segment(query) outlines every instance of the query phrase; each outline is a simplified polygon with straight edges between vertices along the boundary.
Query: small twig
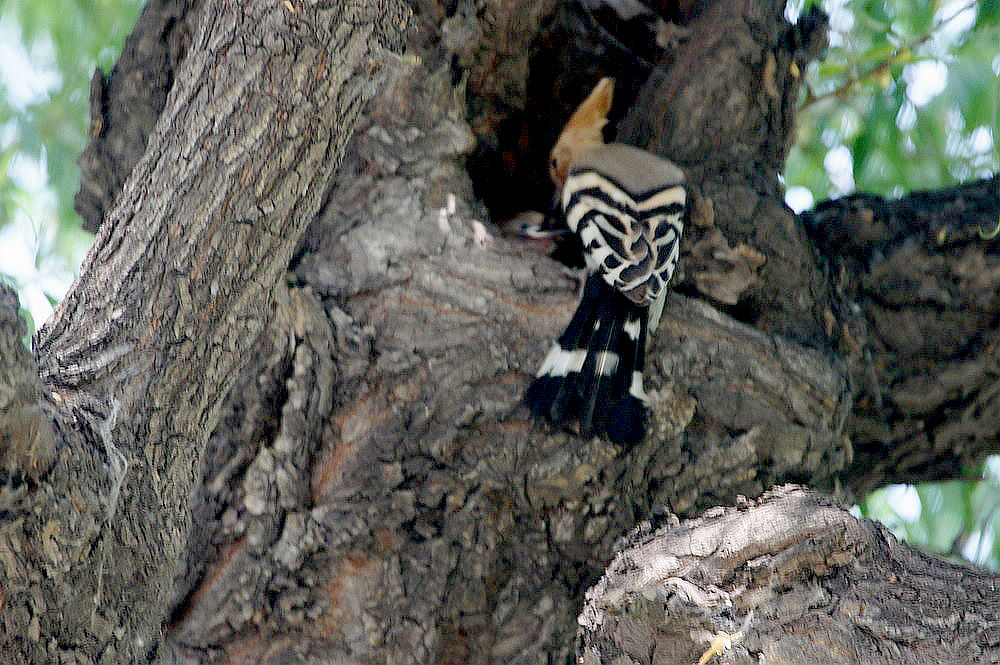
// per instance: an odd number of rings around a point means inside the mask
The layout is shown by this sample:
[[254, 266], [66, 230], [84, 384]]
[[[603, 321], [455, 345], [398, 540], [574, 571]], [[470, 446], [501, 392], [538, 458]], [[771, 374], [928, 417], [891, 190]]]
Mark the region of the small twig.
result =
[[942, 19], [922, 34], [898, 48], [885, 60], [861, 75], [849, 75], [848, 80], [834, 90], [820, 95], [814, 95], [811, 89], [807, 89], [807, 98], [801, 108], [805, 108], [830, 98], [843, 98], [853, 86], [859, 83], [884, 76], [893, 65], [897, 64], [906, 57], [910, 57], [913, 50], [925, 43], [932, 37], [935, 32], [964, 12], [977, 6], [976, 0], [971, 1], [947, 17]]

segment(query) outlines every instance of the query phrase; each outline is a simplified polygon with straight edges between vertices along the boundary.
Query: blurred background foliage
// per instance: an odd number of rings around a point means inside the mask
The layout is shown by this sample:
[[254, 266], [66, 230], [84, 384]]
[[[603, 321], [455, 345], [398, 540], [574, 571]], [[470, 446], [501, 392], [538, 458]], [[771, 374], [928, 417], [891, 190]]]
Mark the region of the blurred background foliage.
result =
[[0, 275], [16, 285], [30, 329], [41, 324], [67, 290], [93, 237], [81, 229], [80, 221], [73, 209], [73, 198], [80, 180], [76, 160], [85, 146], [88, 123], [90, 78], [98, 67], [107, 73], [113, 66], [143, 4], [141, 0], [0, 0]]
[[[1000, 71], [1000, 0], [828, 0], [820, 4], [830, 17], [830, 45], [824, 58], [807, 69], [799, 117], [797, 141], [787, 160], [785, 175], [790, 205], [797, 211], [812, 207], [814, 202], [860, 190], [893, 197], [909, 191], [941, 188], [991, 175], [997, 168], [998, 78]], [[790, 0], [788, 14], [794, 17], [811, 3]]]
[[[997, 135], [1000, 130], [1000, 0], [790, 0], [786, 12], [793, 22], [807, 8], [817, 3], [831, 16], [830, 46], [824, 58], [806, 69], [797, 141], [788, 159], [784, 176], [789, 206], [800, 212], [819, 201], [860, 190], [895, 197], [912, 190], [940, 188], [991, 175], [998, 167]], [[31, 328], [41, 324], [67, 290], [92, 240], [71, 207], [78, 181], [77, 158], [85, 145], [88, 120], [89, 81], [96, 67], [109, 72], [142, 6], [141, 0], [0, 0], [0, 276], [16, 284]], [[855, 511], [883, 522], [901, 538], [935, 553], [1000, 570], [1000, 458], [992, 458], [979, 468], [967, 470], [966, 479], [918, 486], [893, 486], [871, 493]]]
[[972, 562], [996, 570], [1000, 569], [1000, 458], [995, 456], [988, 459], [980, 469], [972, 470], [968, 479], [917, 485], [894, 485], [870, 493], [858, 508], [859, 513], [880, 521], [900, 538], [929, 552], [946, 557], [960, 563]]

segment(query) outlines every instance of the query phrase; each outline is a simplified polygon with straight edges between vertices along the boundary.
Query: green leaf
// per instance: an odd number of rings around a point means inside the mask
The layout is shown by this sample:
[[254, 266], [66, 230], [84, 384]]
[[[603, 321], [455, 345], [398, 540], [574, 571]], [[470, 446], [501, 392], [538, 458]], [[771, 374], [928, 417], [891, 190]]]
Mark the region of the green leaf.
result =
[[1000, 0], [980, 0], [976, 22], [973, 29], [977, 31], [983, 28], [1000, 26]]

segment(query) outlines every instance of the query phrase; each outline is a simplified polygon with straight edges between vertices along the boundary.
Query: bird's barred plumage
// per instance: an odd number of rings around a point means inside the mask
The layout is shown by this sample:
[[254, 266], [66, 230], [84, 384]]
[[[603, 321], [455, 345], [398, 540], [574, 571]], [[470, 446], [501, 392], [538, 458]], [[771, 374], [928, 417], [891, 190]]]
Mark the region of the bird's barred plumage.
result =
[[591, 168], [572, 173], [567, 182], [564, 206], [568, 226], [582, 241], [589, 270], [600, 273], [606, 282], [634, 302], [647, 306], [658, 298], [673, 274], [679, 255], [680, 218], [683, 211], [684, 189], [677, 185], [632, 194], [619, 183]]
[[527, 393], [526, 402], [534, 414], [556, 425], [578, 419], [582, 434], [597, 434], [617, 443], [634, 444], [644, 437], [646, 413], [643, 371], [647, 331], [657, 324], [667, 286], [676, 266], [686, 200], [682, 172], [674, 164], [645, 151], [625, 145], [607, 144], [584, 151], [572, 163], [562, 193], [562, 206], [568, 227], [580, 239], [589, 273], [580, 305], [562, 336], [552, 348]]

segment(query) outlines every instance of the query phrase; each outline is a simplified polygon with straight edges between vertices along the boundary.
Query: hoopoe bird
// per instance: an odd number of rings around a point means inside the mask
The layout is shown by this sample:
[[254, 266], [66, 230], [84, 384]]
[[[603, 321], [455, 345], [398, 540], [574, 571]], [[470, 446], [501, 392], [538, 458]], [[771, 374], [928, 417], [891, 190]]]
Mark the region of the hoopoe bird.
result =
[[599, 435], [617, 444], [634, 445], [645, 436], [647, 413], [643, 372], [648, 334], [658, 324], [669, 282], [677, 265], [686, 203], [683, 173], [674, 163], [633, 146], [602, 142], [600, 132], [610, 105], [611, 81], [604, 78], [571, 118], [552, 153], [550, 173], [560, 192], [561, 209], [567, 226], [581, 244], [587, 273], [580, 304], [562, 335], [551, 348], [524, 399], [534, 415], [557, 426], [577, 421], [581, 435]]

